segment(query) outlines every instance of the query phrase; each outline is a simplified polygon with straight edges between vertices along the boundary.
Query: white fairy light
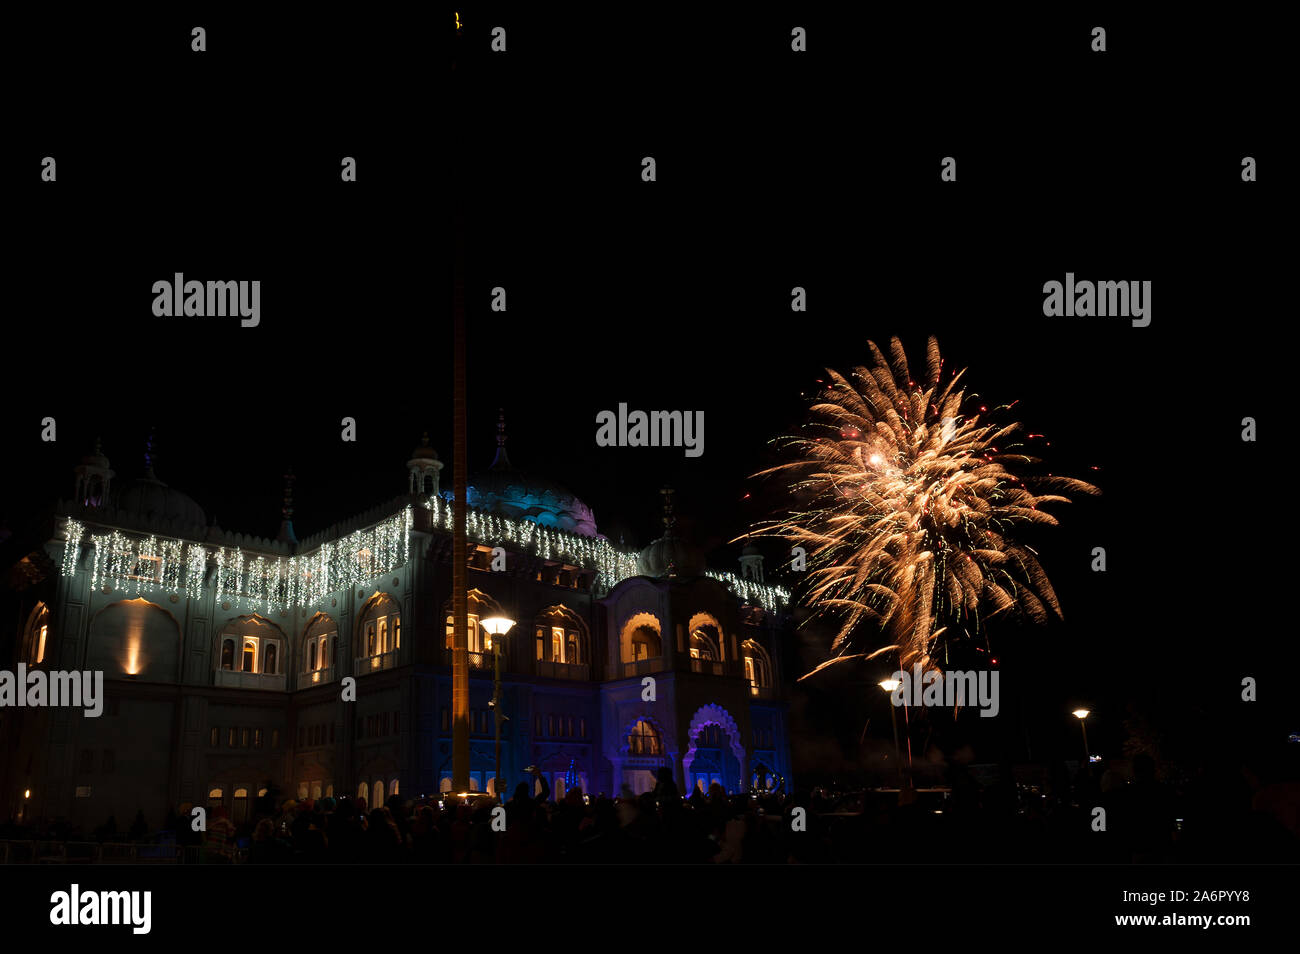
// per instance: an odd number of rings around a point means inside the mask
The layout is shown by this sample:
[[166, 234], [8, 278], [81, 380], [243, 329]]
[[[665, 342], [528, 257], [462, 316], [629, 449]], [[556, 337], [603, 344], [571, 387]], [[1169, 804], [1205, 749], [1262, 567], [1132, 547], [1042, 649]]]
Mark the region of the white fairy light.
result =
[[[467, 534], [475, 543], [491, 546], [510, 542], [547, 560], [562, 559], [596, 572], [598, 585], [608, 589], [637, 574], [637, 553], [619, 550], [606, 540], [577, 534], [525, 520], [520, 520], [470, 509], [466, 518]], [[730, 572], [709, 571], [708, 575], [731, 587], [744, 600], [774, 612], [789, 601], [790, 593], [782, 587], [757, 583]], [[451, 530], [453, 508], [438, 496], [433, 496], [423, 505], [430, 511], [433, 527]]]
[[191, 599], [198, 599], [201, 595], [205, 579], [208, 555], [206, 548], [198, 544], [190, 543], [186, 551], [186, 577], [185, 592], [187, 597]]
[[69, 517], [66, 522], [64, 550], [62, 564], [62, 575], [66, 577], [74, 577], [81, 552], [80, 544], [85, 532], [84, 526]]
[[[89, 537], [93, 550], [91, 587], [109, 584], [121, 590], [129, 583], [137, 593], [161, 591], [198, 599], [203, 593], [209, 557], [215, 561], [215, 597], [249, 608], [290, 611], [316, 604], [330, 593], [365, 584], [409, 562], [414, 515], [410, 506], [393, 516], [301, 555], [271, 558], [235, 547], [209, 551], [200, 544], [153, 537], [136, 541], [116, 531]], [[467, 514], [467, 533], [474, 542], [485, 546], [508, 545], [548, 560], [562, 561], [596, 572], [596, 585], [607, 590], [637, 574], [637, 553], [617, 549], [607, 540], [472, 509]], [[729, 572], [708, 571], [708, 575], [730, 587], [742, 600], [775, 611], [790, 600], [785, 588], [755, 582]], [[62, 574], [73, 576], [87, 528], [70, 517], [67, 522]], [[423, 504], [435, 529], [452, 530], [452, 506], [435, 495]]]

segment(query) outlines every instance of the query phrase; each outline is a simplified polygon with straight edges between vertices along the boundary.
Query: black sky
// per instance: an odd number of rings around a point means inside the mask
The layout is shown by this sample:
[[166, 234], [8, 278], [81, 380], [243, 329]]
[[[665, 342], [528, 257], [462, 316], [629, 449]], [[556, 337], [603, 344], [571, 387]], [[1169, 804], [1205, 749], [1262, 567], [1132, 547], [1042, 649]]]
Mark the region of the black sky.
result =
[[[453, 211], [467, 215], [471, 472], [491, 463], [497, 407], [505, 407], [513, 464], [562, 483], [592, 506], [602, 531], [641, 546], [658, 534], [659, 486], [673, 484], [682, 521], [718, 563], [735, 557], [725, 543], [766, 514], [751, 475], [769, 463], [768, 441], [796, 427], [822, 368], [849, 369], [897, 334], [916, 357], [930, 334], [991, 405], [1017, 400], [1016, 416], [1046, 437], [1052, 470], [1097, 482], [1104, 496], [1058, 509], [1063, 526], [1036, 539], [1068, 618], [1008, 664], [1050, 675], [1058, 696], [1144, 700], [1168, 713], [1207, 700], [1226, 712], [1241, 675], [1266, 675], [1295, 654], [1278, 630], [1285, 480], [1278, 480], [1279, 392], [1286, 373], [1274, 295], [1285, 266], [1276, 243], [1277, 187], [1239, 182], [1241, 155], [1274, 156], [1273, 121], [1219, 91], [1223, 77], [1182, 50], [1194, 37], [1142, 29], [1116, 35], [1104, 61], [1078, 41], [1080, 22], [942, 21], [925, 30], [877, 19], [806, 18], [824, 56], [789, 57], [787, 16], [728, 23], [674, 13], [630, 32], [608, 18], [515, 18], [505, 64], [466, 53], [450, 81], [412, 36], [375, 33], [393, 52], [388, 69], [351, 74], [320, 25], [321, 46], [272, 71], [259, 63], [276, 41], [247, 39], [200, 62], [179, 53], [180, 83], [153, 83], [145, 39], [105, 88], [59, 93], [56, 109], [28, 107], [25, 164], [60, 155], [58, 191], [35, 182], [17, 189], [20, 286], [9, 327], [3, 516], [11, 527], [72, 486], [71, 467], [100, 434], [120, 480], [140, 473], [145, 434], [155, 432], [159, 477], [190, 494], [227, 529], [274, 535], [284, 468], [297, 471], [295, 524], [301, 537], [403, 491], [408, 454], [425, 430], [451, 471], [450, 281]], [[154, 319], [151, 283], [179, 271], [198, 279], [261, 279], [263, 326], [246, 330], [230, 319]], [[1153, 281], [1153, 324], [1141, 330], [1117, 319], [1045, 319], [1041, 285], [1070, 271], [1080, 278]], [[597, 449], [595, 415], [618, 407], [705, 411], [705, 456], [689, 460], [680, 449]], [[1152, 76], [1139, 50], [1159, 44], [1166, 72]], [[356, 186], [337, 181], [342, 155], [358, 158]], [[1242, 416], [1259, 418], [1261, 442], [1240, 441]], [[790, 314], [792, 286], [808, 288], [809, 313]], [[939, 182], [939, 158], [957, 156], [958, 182]], [[488, 311], [489, 288], [507, 288], [508, 313]], [[58, 443], [41, 443], [39, 421], [58, 419]], [[1108, 572], [1088, 570], [1094, 545], [1107, 548]], [[639, 180], [644, 155], [657, 158], [658, 182]], [[357, 418], [358, 442], [340, 441], [342, 417]], [[1178, 106], [1160, 96], [1167, 83], [1181, 84]], [[466, 26], [477, 43], [492, 13]]]

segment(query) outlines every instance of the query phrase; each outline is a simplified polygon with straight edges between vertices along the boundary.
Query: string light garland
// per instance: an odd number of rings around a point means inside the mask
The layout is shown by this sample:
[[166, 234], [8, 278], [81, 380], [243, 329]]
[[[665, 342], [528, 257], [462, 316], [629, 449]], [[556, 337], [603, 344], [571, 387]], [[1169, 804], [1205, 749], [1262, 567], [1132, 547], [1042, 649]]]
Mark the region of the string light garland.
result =
[[[597, 586], [609, 589], [626, 579], [638, 575], [636, 552], [620, 551], [605, 539], [585, 536], [523, 520], [471, 509], [467, 515], [467, 534], [478, 543], [489, 546], [513, 544], [547, 560], [563, 561], [597, 572]], [[779, 586], [758, 583], [730, 572], [709, 570], [706, 575], [730, 587], [742, 600], [773, 612], [789, 602], [790, 592]], [[424, 506], [430, 511], [433, 525], [437, 528], [451, 530], [452, 508], [441, 496], [431, 496]]]
[[[313, 605], [334, 592], [367, 583], [408, 563], [414, 514], [411, 505], [393, 516], [300, 556], [271, 557], [233, 547], [207, 548], [200, 544], [173, 539], [131, 538], [117, 531], [91, 536], [91, 589], [104, 585], [136, 594], [160, 592], [199, 598], [204, 588], [210, 558], [216, 568], [212, 585], [217, 598], [245, 608], [288, 611]], [[471, 509], [467, 515], [467, 533], [472, 540], [486, 546], [508, 545], [552, 561], [561, 561], [596, 572], [596, 585], [608, 589], [637, 574], [637, 553], [618, 550], [605, 539], [585, 536], [523, 520]], [[708, 571], [707, 575], [732, 589], [742, 600], [774, 612], [789, 601], [789, 592], [782, 587], [758, 583], [730, 572]], [[85, 526], [70, 517], [66, 522], [62, 576], [74, 576], [87, 532]], [[452, 506], [435, 494], [424, 503], [433, 528], [451, 531]]]
[[[203, 593], [209, 558], [215, 562], [214, 590], [217, 598], [248, 608], [289, 610], [316, 603], [331, 592], [358, 585], [390, 572], [408, 562], [413, 513], [409, 505], [396, 515], [301, 556], [271, 557], [234, 547], [211, 550], [199, 544], [173, 540], [159, 541], [157, 537], [131, 538], [117, 531], [89, 537], [92, 548], [91, 589], [104, 585], [135, 594], [162, 592], [197, 598]], [[74, 576], [87, 528], [68, 517], [61, 575]]]

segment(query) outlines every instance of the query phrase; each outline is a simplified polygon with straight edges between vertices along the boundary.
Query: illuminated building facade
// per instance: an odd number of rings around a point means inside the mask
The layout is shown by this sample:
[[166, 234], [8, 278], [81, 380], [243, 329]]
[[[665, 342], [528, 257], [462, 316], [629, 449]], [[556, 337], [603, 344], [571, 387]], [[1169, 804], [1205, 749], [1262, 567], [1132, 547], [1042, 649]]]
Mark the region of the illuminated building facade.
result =
[[[76, 467], [74, 498], [57, 505], [50, 538], [9, 573], [20, 611], [10, 670], [21, 664], [50, 671], [103, 670], [107, 697], [101, 717], [88, 719], [80, 708], [0, 709], [2, 810], [12, 819], [64, 819], [87, 830], [112, 815], [125, 826], [140, 808], [154, 828], [178, 804], [224, 806], [236, 823], [251, 816], [254, 800], [268, 787], [289, 798], [363, 794], [370, 804], [451, 790], [451, 507], [439, 479], [443, 464], [426, 441], [411, 454], [402, 496], [306, 540], [295, 538], [290, 482], [277, 539], [245, 537], [210, 525], [201, 506], [156, 478], [147, 456], [144, 477], [120, 485], [99, 447]], [[535, 764], [559, 797], [576, 783], [588, 794], [648, 790], [666, 765], [683, 791], [718, 781], [731, 791], [748, 789], [760, 767], [788, 777], [790, 765], [780, 646], [785, 591], [763, 583], [762, 556], [746, 546], [738, 574], [707, 570], [699, 552], [675, 534], [670, 495], [666, 498], [664, 535], [639, 553], [620, 551], [599, 534], [591, 510], [561, 486], [524, 477], [508, 462], [503, 426], [493, 467], [470, 480], [470, 777], [473, 790], [495, 791], [494, 646], [481, 620], [500, 615], [517, 621], [501, 642], [501, 773], [511, 790]]]

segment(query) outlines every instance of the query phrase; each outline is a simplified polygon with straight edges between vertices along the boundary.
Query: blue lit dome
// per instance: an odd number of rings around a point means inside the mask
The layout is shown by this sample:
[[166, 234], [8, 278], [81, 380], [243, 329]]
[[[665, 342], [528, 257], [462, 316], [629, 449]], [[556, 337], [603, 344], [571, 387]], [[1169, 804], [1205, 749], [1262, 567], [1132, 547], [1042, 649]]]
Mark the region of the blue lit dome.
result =
[[[580, 535], [596, 537], [599, 533], [591, 509], [563, 486], [549, 479], [526, 475], [514, 468], [506, 455], [504, 414], [499, 417], [496, 458], [489, 469], [467, 479], [467, 503], [472, 507], [515, 519], [524, 519]], [[451, 501], [453, 494], [444, 491], [443, 496]]]
[[527, 519], [544, 526], [549, 526], [586, 536], [597, 536], [598, 532], [592, 511], [586, 504], [561, 485], [548, 479], [527, 476], [509, 467], [494, 468], [468, 479], [467, 502], [472, 507], [517, 519]]

